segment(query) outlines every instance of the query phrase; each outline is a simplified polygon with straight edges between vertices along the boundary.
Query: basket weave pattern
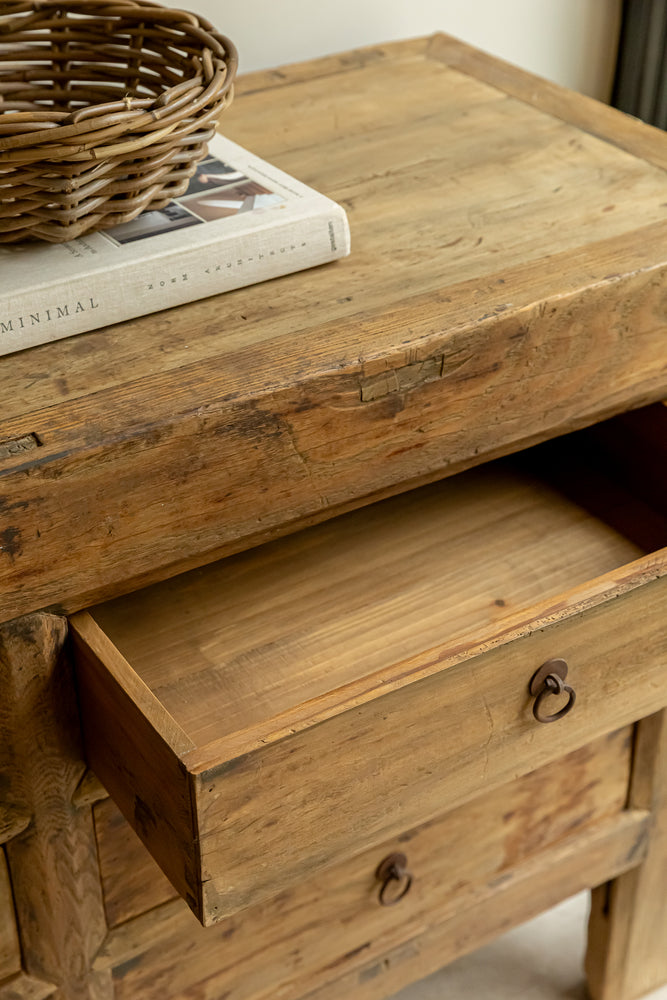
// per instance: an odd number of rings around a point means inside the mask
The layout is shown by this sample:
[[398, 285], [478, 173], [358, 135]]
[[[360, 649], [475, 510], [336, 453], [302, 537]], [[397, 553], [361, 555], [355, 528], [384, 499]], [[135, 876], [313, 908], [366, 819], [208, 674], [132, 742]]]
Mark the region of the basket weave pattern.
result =
[[128, 222], [144, 210], [162, 208], [174, 197], [183, 193], [230, 98], [238, 58], [233, 44], [195, 14], [165, 8], [148, 0], [34, 0], [0, 0], [0, 244], [33, 238], [61, 243], [89, 232]]

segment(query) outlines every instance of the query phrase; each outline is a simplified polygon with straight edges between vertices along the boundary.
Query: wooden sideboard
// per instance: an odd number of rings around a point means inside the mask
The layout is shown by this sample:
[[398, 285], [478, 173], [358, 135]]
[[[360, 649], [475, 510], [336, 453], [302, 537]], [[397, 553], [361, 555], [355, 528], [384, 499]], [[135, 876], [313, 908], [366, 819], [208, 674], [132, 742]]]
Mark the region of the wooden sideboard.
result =
[[438, 34], [242, 77], [223, 128], [230, 137], [344, 204], [350, 217], [353, 255], [332, 264], [0, 359], [0, 1000], [214, 1000], [378, 1000], [577, 891], [593, 889], [586, 975], [594, 1000], [632, 1000], [667, 980], [667, 589], [667, 194], [665, 134]]

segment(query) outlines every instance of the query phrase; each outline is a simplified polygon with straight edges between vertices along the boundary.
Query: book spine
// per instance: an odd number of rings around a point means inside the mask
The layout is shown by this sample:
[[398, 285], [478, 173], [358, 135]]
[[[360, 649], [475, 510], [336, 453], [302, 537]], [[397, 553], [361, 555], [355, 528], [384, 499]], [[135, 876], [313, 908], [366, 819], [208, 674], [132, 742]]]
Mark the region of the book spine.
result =
[[274, 278], [334, 260], [349, 253], [349, 232], [345, 213], [334, 204], [328, 204], [316, 213], [295, 218], [196, 247], [183, 249], [171, 246], [168, 252], [129, 262], [38, 289], [26, 301], [10, 295], [0, 296], [0, 356], [128, 320], [209, 296]]

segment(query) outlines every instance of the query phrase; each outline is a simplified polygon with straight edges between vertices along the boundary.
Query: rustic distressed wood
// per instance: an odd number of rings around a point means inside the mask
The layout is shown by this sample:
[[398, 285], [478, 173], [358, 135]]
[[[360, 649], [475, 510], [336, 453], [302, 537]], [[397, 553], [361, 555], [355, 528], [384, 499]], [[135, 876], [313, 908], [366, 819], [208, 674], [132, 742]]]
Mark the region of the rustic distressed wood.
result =
[[[400, 827], [434, 815], [445, 800], [452, 805], [562, 754], [602, 732], [638, 718], [667, 701], [665, 630], [649, 634], [646, 621], [657, 621], [665, 606], [664, 579], [612, 603], [566, 620], [464, 664], [332, 718], [324, 724], [238, 759], [203, 771], [197, 780], [201, 862], [205, 876], [203, 906], [209, 920], [225, 909], [246, 905], [341, 857], [361, 842], [372, 843]], [[553, 655], [564, 656], [575, 670], [581, 703], [554, 735], [536, 728], [524, 686], [537, 666]], [[275, 861], [268, 872], [240, 836], [252, 817], [254, 835]], [[230, 870], [247, 871], [252, 888], [228, 877]], [[643, 661], [630, 673], [627, 667], [641, 643]], [[258, 783], [252, 802], [248, 802], [248, 782]], [[392, 797], [395, 788], [402, 788], [400, 798]], [[611, 692], [601, 703], [600, 691]], [[385, 801], [394, 801], [388, 814]], [[366, 793], [370, 782], [374, 798]]]
[[78, 785], [72, 797], [73, 804], [78, 808], [82, 808], [96, 803], [107, 798], [108, 794], [95, 774], [91, 771], [87, 770]]
[[[199, 873], [191, 850], [198, 836], [191, 805], [191, 794], [181, 757], [195, 746], [104, 635], [96, 630], [96, 651], [111, 668], [109, 675], [97, 670], [97, 660], [74, 636], [78, 676], [87, 678], [85, 684], [78, 684], [87, 759], [142, 838], [151, 843], [153, 855], [167, 873], [177, 889], [196, 910], [199, 906]], [[122, 755], [130, 770], [128, 774], [143, 774], [147, 781], [141, 789], [133, 782], [109, 783], [108, 774], [120, 761], [116, 749], [121, 743], [125, 748]]]
[[78, 716], [70, 664], [63, 651], [68, 623], [53, 616], [35, 615], [4, 625], [0, 632], [0, 666], [3, 682], [3, 698], [8, 708], [9, 727], [7, 731], [14, 755], [12, 774], [23, 801], [29, 805], [31, 825], [6, 844], [20, 936], [23, 967], [28, 976], [18, 982], [19, 996], [37, 996], [34, 991], [48, 988], [60, 1000], [112, 1000], [110, 978], [90, 971], [90, 964], [106, 933], [91, 810], [78, 810], [71, 804], [73, 794], [85, 770], [80, 742]]
[[[0, 808], [0, 844], [5, 842], [21, 833], [28, 825], [30, 821], [30, 816], [24, 811], [14, 806], [3, 804]], [[9, 775], [12, 771], [8, 770], [0, 773], [4, 777]]]
[[18, 974], [21, 968], [20, 948], [14, 915], [14, 905], [4, 851], [0, 848], [0, 981]]
[[[243, 79], [225, 130], [233, 138], [344, 203], [350, 217], [354, 253], [343, 262], [0, 359], [0, 621], [47, 607], [71, 612], [406, 489], [665, 396], [666, 136], [440, 36], [350, 53]], [[399, 834], [448, 808], [485, 811], [496, 795], [521, 795], [527, 784], [503, 785], [665, 705], [664, 552], [656, 552], [587, 583], [584, 575], [534, 599], [542, 604], [501, 608], [475, 634], [403, 657], [399, 668], [337, 675], [335, 683], [303, 704], [236, 720], [231, 732], [199, 746], [94, 626], [82, 693], [102, 710], [92, 747], [101, 774], [185, 892], [198, 897], [199, 862], [188, 850], [200, 834], [207, 909], [223, 905], [297, 927], [312, 886]], [[236, 915], [206, 932], [177, 899], [133, 917], [166, 889], [140, 891], [151, 865], [135, 870], [123, 895], [119, 854], [100, 852], [110, 917], [123, 921], [107, 936], [90, 803], [103, 793], [84, 773], [70, 680], [58, 655], [63, 625], [33, 616], [0, 630], [3, 645], [0, 760], [0, 839], [6, 838], [26, 971], [0, 981], [0, 1000], [142, 1000], [184, 987], [208, 996], [205, 978], [268, 999], [280, 974], [292, 1000], [376, 1000], [566, 895], [647, 862], [612, 891], [632, 905], [614, 909], [591, 966], [601, 983], [624, 982], [628, 994], [665, 973], [655, 955], [634, 975], [659, 924], [644, 887], [662, 879], [665, 848], [645, 812], [659, 801], [633, 788], [632, 808], [584, 823], [582, 810], [602, 785], [571, 801], [555, 779], [548, 815], [583, 819], [552, 843], [525, 819], [489, 824], [486, 844], [510, 829], [527, 839], [508, 848], [501, 881], [482, 872], [463, 908], [460, 895], [402, 930], [399, 910], [391, 934], [370, 953], [363, 938], [327, 965], [322, 950], [336, 934], [299, 937], [304, 967], [295, 971], [288, 941], [266, 950], [268, 983], [254, 967], [266, 942]], [[556, 726], [533, 730], [523, 674], [555, 651], [577, 665], [577, 711]], [[649, 552], [660, 545], [664, 476], [640, 499], [658, 515], [634, 541]], [[246, 979], [220, 971], [227, 949], [244, 939]], [[174, 958], [187, 939], [201, 963], [197, 971]], [[266, 850], [253, 852], [249, 826]], [[271, 903], [251, 903], [286, 886]], [[12, 939], [7, 914], [0, 941]], [[146, 794], [133, 797], [135, 777]]]
[[[571, 755], [417, 829], [355, 857], [214, 928], [202, 930], [180, 903], [180, 915], [172, 903], [124, 924], [110, 935], [95, 963], [97, 968], [114, 968], [119, 1000], [140, 997], [144, 1000], [193, 995], [204, 981], [209, 994], [235, 1000], [297, 997], [380, 956], [391, 945], [412, 939], [424, 926], [474, 905], [492, 883], [501, 884], [518, 866], [578, 834], [582, 828], [591, 829], [612, 819], [625, 827], [627, 816], [623, 814], [630, 763], [630, 731], [623, 730], [595, 742]], [[378, 904], [379, 885], [374, 875], [379, 859], [398, 849], [406, 853], [414, 878], [413, 887], [399, 906], [384, 908]], [[111, 875], [129, 903], [136, 907], [137, 897], [133, 874], [114, 864]], [[476, 830], [475, 851], [470, 851], [470, 829]], [[540, 895], [540, 881], [536, 881], [535, 896]]]
[[[234, 946], [228, 938], [216, 941], [217, 946], [193, 951], [173, 965], [166, 947], [177, 949], [188, 933], [184, 921], [177, 921], [173, 903], [166, 905], [165, 928], [175, 934], [147, 952], [137, 953], [116, 968], [117, 1000], [178, 998], [194, 979], [194, 996], [200, 987], [202, 975], [231, 996], [264, 1000], [280, 995], [281, 999], [336, 1000], [349, 996], [380, 999], [449, 962], [567, 896], [590, 887], [608, 872], [621, 873], [641, 861], [645, 847], [647, 819], [644, 812], [631, 811], [583, 829], [501, 874], [503, 890], [499, 893], [497, 877], [479, 885], [461, 910], [446, 906], [441, 914], [423, 914], [412, 939], [405, 939], [400, 931], [385, 936], [377, 948], [367, 948], [367, 935], [352, 951], [313, 975], [307, 968], [304, 976], [275, 989], [274, 983], [237, 977], [233, 968], [219, 972], [225, 948]], [[255, 941], [255, 955], [238, 970], [251, 976], [261, 962], [263, 950]], [[275, 967], [275, 976], [289, 977], [294, 967], [286, 967], [285, 939], [281, 944], [282, 964]], [[412, 959], [393, 974], [371, 984], [380, 972], [390, 970], [398, 959]], [[132, 927], [118, 929], [118, 944], [129, 938]], [[187, 963], [193, 955], [203, 963], [199, 969]], [[98, 958], [99, 966], [106, 969], [111, 955]], [[215, 936], [218, 928], [202, 932]], [[313, 982], [323, 983], [312, 992]], [[298, 963], [298, 953], [290, 958]], [[442, 922], [432, 921], [438, 915]]]
[[[73, 617], [72, 622], [89, 760], [132, 824], [202, 921], [208, 924], [286, 888], [311, 873], [438, 813], [444, 800], [452, 806], [667, 704], [665, 597], [666, 549], [624, 565], [638, 550], [561, 495], [500, 463], [354, 515], [127, 599]], [[568, 659], [579, 698], [575, 711], [555, 728], [539, 726], [533, 718], [526, 685], [539, 664], [556, 655]], [[615, 509], [616, 491], [611, 481], [602, 492], [605, 503]], [[540, 605], [527, 605], [531, 593], [543, 597]], [[564, 579], [580, 585], [563, 592]]]
[[[13, 707], [10, 699], [3, 696], [0, 699], [0, 770], [0, 845], [18, 834], [25, 829], [30, 821], [30, 813], [28, 804], [22, 793], [17, 779], [16, 752], [13, 742], [8, 736], [12, 731], [12, 721]], [[0, 659], [0, 690], [4, 690], [6, 679], [6, 669]]]
[[[225, 124], [227, 134], [342, 201], [350, 215], [354, 251], [347, 261], [0, 359], [0, 441], [38, 440], [40, 446], [25, 452], [8, 447], [0, 469], [4, 510], [0, 562], [5, 617], [47, 606], [74, 609], [354, 506], [401, 486], [446, 475], [487, 458], [664, 396], [664, 270], [667, 259], [666, 198], [656, 131], [606, 111], [590, 134], [589, 119], [566, 122], [567, 108], [553, 106], [553, 88], [514, 71], [477, 78], [456, 44], [421, 40], [357, 53], [246, 80]], [[617, 146], [629, 129], [633, 142]]]
[[45, 998], [53, 996], [58, 988], [53, 984], [47, 983], [34, 977], [21, 973], [12, 978], [0, 983], [0, 1000], [45, 1000]]
[[633, 1000], [664, 984], [667, 979], [667, 909], [665, 903], [667, 899], [667, 712], [663, 711], [646, 719], [640, 724], [630, 794], [630, 806], [648, 809], [651, 815], [647, 857], [634, 872], [598, 889], [593, 893], [587, 959], [587, 974], [592, 997], [596, 1000]]
[[482, 635], [501, 630], [508, 619], [640, 557], [640, 549], [538, 479], [502, 463], [484, 467], [373, 506], [91, 610], [94, 619], [138, 675], [197, 746], [259, 726], [317, 699], [320, 704], [348, 685], [377, 685], [371, 678], [382, 671], [385, 685], [396, 665], [444, 644], [463, 647], [478, 642]]
[[111, 799], [107, 798], [94, 807], [94, 818], [105, 910], [108, 926], [113, 928], [176, 897], [177, 893]]
[[[480, 893], [475, 907], [451, 914], [438, 925], [428, 925], [413, 939], [388, 950], [376, 959], [306, 995], [302, 1000], [338, 1000], [342, 997], [354, 996], [356, 1000], [378, 1000], [488, 942], [499, 934], [537, 915], [542, 909], [595, 884], [606, 870], [626, 871], [642, 859], [646, 841], [646, 814], [632, 811], [622, 815], [620, 820], [587, 829], [542, 856], [537, 856], [509, 873], [500, 893], [497, 884], [490, 884], [485, 892]], [[536, 880], [541, 882], [539, 902], [535, 894]], [[542, 863], [548, 860], [549, 867], [542, 868]]]
[[567, 123], [574, 124], [586, 133], [601, 137], [632, 154], [644, 158], [662, 168], [667, 168], [667, 150], [661, 130], [651, 127], [647, 130], [642, 122], [630, 115], [618, 116], [613, 108], [542, 78], [538, 82], [533, 74], [440, 32], [429, 43], [429, 52], [432, 57], [440, 59], [447, 65], [495, 87]]

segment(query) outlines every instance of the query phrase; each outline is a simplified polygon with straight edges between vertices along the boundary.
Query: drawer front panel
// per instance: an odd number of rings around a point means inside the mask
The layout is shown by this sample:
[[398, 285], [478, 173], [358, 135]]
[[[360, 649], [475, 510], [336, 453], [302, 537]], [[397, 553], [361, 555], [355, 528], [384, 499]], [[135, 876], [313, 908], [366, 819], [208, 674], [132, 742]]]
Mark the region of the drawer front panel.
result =
[[[485, 791], [559, 757], [595, 738], [667, 705], [667, 581], [663, 577], [610, 601], [358, 707], [278, 742], [195, 774], [203, 885], [203, 918], [208, 923], [289, 887], [314, 872], [464, 802]], [[563, 657], [570, 665], [569, 680], [578, 693], [574, 710], [554, 724], [544, 726], [534, 720], [528, 682], [538, 666], [552, 657]]]
[[[602, 738], [561, 760], [523, 777], [440, 818], [336, 866], [270, 900], [207, 929], [198, 926], [183, 904], [170, 904], [118, 928], [110, 936], [100, 963], [115, 970], [117, 1000], [197, 996], [205, 980], [206, 996], [224, 996], [229, 1000], [253, 1000], [297, 997], [368, 964], [388, 949], [414, 937], [425, 926], [467, 910], [497, 886], [505, 887], [522, 865], [542, 865], [574, 838], [623, 820], [630, 765], [632, 731], [626, 729]], [[121, 863], [121, 852], [132, 835], [113, 822], [108, 823], [105, 883], [116, 899], [136, 900], [134, 873]], [[405, 854], [413, 880], [408, 893], [394, 906], [380, 906], [376, 870], [383, 857], [397, 851]], [[536, 877], [531, 894], [540, 902], [542, 881]], [[475, 830], [474, 846], [469, 831]]]

